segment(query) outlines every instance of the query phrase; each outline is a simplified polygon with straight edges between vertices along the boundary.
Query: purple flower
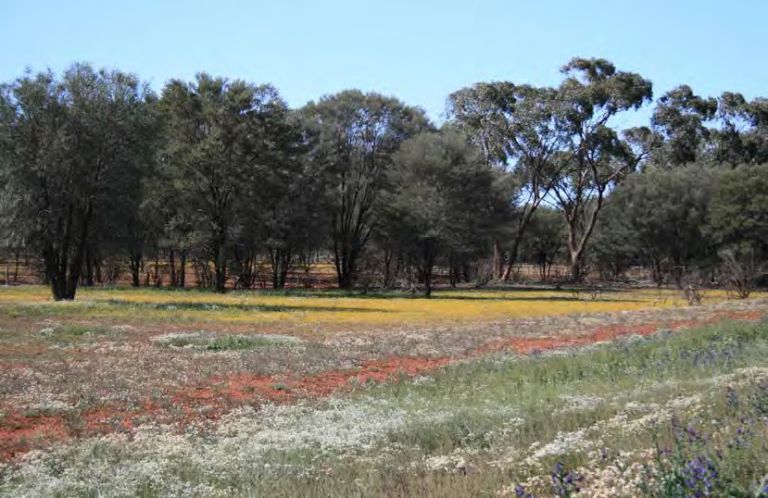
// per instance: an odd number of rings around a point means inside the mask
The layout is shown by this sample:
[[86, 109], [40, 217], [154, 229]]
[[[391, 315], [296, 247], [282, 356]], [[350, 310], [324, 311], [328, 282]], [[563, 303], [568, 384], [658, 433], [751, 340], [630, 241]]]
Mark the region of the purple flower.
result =
[[519, 484], [515, 487], [515, 494], [517, 498], [535, 498], [533, 494], [529, 493], [527, 493], [525, 488], [523, 485]]

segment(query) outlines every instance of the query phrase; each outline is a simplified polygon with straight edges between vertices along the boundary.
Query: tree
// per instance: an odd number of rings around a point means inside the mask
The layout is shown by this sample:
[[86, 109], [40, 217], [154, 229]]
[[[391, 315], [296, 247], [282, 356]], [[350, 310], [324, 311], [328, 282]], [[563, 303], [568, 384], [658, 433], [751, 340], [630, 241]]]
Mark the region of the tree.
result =
[[466, 136], [455, 131], [448, 130], [441, 133], [429, 132], [420, 134], [405, 142], [395, 155], [389, 174], [390, 190], [386, 198], [385, 213], [385, 224], [403, 253], [416, 265], [423, 282], [425, 296], [430, 297], [432, 289], [432, 273], [437, 259], [453, 250], [459, 250], [467, 245], [482, 239], [482, 231], [488, 228], [484, 222], [490, 215], [489, 200], [492, 196], [493, 174], [485, 165], [480, 151], [468, 142]]
[[661, 138], [661, 144], [654, 152], [654, 162], [659, 165], [678, 166], [694, 162], [705, 157], [705, 149], [711, 138], [711, 130], [705, 124], [715, 118], [718, 108], [717, 100], [712, 98], [704, 98], [694, 94], [691, 88], [686, 85], [682, 85], [670, 91], [660, 98], [650, 120], [655, 133]]
[[706, 235], [704, 229], [707, 219], [714, 174], [711, 169], [700, 165], [690, 165], [686, 167], [669, 170], [661, 168], [652, 168], [640, 174], [630, 175], [611, 195], [595, 244], [595, 251], [604, 262], [613, 262], [617, 271], [621, 266], [621, 259], [625, 262], [638, 257], [651, 267], [653, 278], [659, 286], [667, 275], [671, 275], [678, 286], [682, 286], [682, 279], [692, 268], [706, 264], [712, 253], [713, 244]]
[[718, 246], [723, 272], [726, 278], [742, 297], [747, 297], [768, 259], [768, 165], [741, 165], [731, 170], [721, 172], [714, 187], [706, 231], [714, 238]]
[[147, 137], [152, 129], [151, 116], [145, 107], [152, 94], [136, 77], [115, 71], [95, 70], [84, 64], [74, 64], [58, 79], [50, 72], [27, 75], [3, 87], [0, 122], [2, 139], [2, 184], [6, 191], [7, 213], [42, 257], [46, 279], [50, 282], [54, 300], [74, 299], [95, 226], [103, 226], [108, 218], [130, 208], [135, 201], [133, 194], [142, 177], [142, 167], [151, 153]]
[[269, 161], [273, 142], [269, 134], [272, 124], [287, 115], [288, 109], [274, 88], [268, 85], [257, 86], [238, 80], [231, 81], [201, 73], [192, 84], [174, 80], [168, 83], [162, 93], [162, 108], [164, 112], [166, 143], [164, 159], [170, 169], [179, 202], [194, 215], [193, 219], [198, 231], [204, 235], [205, 252], [214, 269], [214, 287], [219, 293], [226, 290], [228, 259], [234, 234], [242, 228], [243, 218], [248, 206], [255, 207], [257, 200], [246, 196], [248, 192], [257, 192], [264, 164]]
[[725, 245], [742, 243], [751, 245], [768, 256], [768, 165], [742, 165], [731, 170], [721, 172], [718, 176], [712, 196], [712, 201], [709, 215], [708, 230], [719, 244]]
[[[305, 124], [301, 115], [293, 112], [289, 119], [271, 125], [268, 131], [272, 136], [274, 146], [270, 155], [269, 167], [264, 168], [261, 180], [251, 198], [260, 200], [249, 209], [251, 223], [246, 223], [246, 233], [253, 233], [258, 242], [252, 243], [249, 247], [265, 251], [271, 268], [273, 288], [280, 289], [285, 286], [288, 273], [295, 267], [301, 257], [306, 259], [311, 252], [319, 249], [327, 240], [330, 213], [327, 176], [322, 163], [315, 158], [317, 138]], [[248, 245], [248, 237], [240, 238]], [[247, 253], [248, 247], [241, 247]]]
[[768, 162], [768, 99], [758, 98], [748, 102], [741, 94], [732, 92], [724, 92], [718, 100], [718, 117], [721, 124], [720, 128], [714, 132], [714, 139], [716, 146], [715, 160], [720, 163], [725, 163], [735, 167], [740, 164], [762, 164]]
[[377, 206], [391, 161], [391, 157], [403, 141], [421, 131], [428, 129], [429, 125], [423, 111], [408, 106], [395, 99], [373, 93], [365, 94], [354, 89], [320, 99], [318, 103], [309, 103], [303, 111], [308, 120], [312, 123], [319, 138], [317, 158], [325, 164], [330, 177], [331, 219], [331, 238], [339, 288], [349, 288], [353, 285], [357, 262], [369, 239], [376, 222]]
[[558, 89], [558, 99], [561, 105], [561, 111], [558, 117], [560, 129], [567, 137], [566, 146], [561, 150], [556, 159], [561, 164], [560, 175], [552, 190], [552, 194], [565, 219], [567, 230], [566, 246], [568, 251], [571, 277], [574, 281], [582, 280], [586, 248], [611, 187], [620, 180], [638, 163], [628, 144], [620, 139], [616, 131], [609, 126], [609, 120], [619, 112], [638, 108], [652, 97], [651, 82], [634, 73], [617, 71], [614, 65], [603, 59], [589, 59], [575, 58], [562, 68], [566, 78]]
[[547, 207], [541, 207], [532, 217], [529, 228], [521, 248], [521, 254], [530, 262], [538, 266], [540, 279], [544, 282], [549, 279], [551, 267], [562, 253], [565, 228], [562, 215], [555, 210]]
[[483, 151], [486, 161], [509, 176], [506, 205], [513, 208], [514, 219], [505, 267], [500, 256], [499, 235], [495, 243], [494, 273], [497, 278], [507, 280], [516, 262], [519, 249], [530, 221], [541, 203], [546, 199], [558, 178], [559, 169], [553, 159], [564, 144], [564, 136], [557, 122], [560, 104], [557, 91], [551, 88], [541, 88], [504, 82], [491, 83], [480, 83], [451, 94], [449, 99], [450, 111], [459, 126], [470, 134]]

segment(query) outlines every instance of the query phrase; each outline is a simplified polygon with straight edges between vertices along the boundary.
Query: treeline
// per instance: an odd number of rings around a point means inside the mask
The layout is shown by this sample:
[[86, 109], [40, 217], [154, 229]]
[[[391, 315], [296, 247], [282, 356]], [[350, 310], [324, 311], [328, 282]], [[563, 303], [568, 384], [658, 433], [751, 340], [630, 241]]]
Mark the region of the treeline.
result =
[[0, 87], [0, 235], [7, 251], [31, 253], [42, 261], [40, 271], [56, 299], [74, 299], [78, 286], [113, 280], [124, 271], [138, 287], [147, 260], [167, 262], [171, 287], [185, 287], [186, 267], [195, 265], [199, 285], [216, 289], [255, 287], [259, 269], [267, 262], [274, 289], [284, 287], [288, 273], [328, 254], [334, 262], [339, 287], [400, 285], [417, 281], [429, 296], [435, 267], [448, 269], [451, 280], [509, 281], [522, 260], [540, 265], [543, 280], [554, 263], [565, 263], [574, 282], [597, 270], [605, 278], [620, 278], [631, 265], [646, 265], [658, 284], [696, 278], [747, 288], [755, 285], [768, 254], [768, 158], [768, 101], [728, 92], [717, 98], [701, 97], [683, 85], [657, 99], [649, 126], [621, 130], [615, 118], [652, 102], [652, 83], [638, 74], [617, 70], [608, 60], [576, 58], [562, 68], [562, 81], [557, 87], [537, 87], [506, 82], [480, 83], [453, 93], [448, 100], [449, 120], [438, 129], [420, 109], [386, 96], [352, 90], [321, 98], [299, 109], [290, 109], [274, 87], [200, 74], [191, 82], [172, 80], [157, 95], [134, 75], [75, 64], [62, 74], [30, 73]]

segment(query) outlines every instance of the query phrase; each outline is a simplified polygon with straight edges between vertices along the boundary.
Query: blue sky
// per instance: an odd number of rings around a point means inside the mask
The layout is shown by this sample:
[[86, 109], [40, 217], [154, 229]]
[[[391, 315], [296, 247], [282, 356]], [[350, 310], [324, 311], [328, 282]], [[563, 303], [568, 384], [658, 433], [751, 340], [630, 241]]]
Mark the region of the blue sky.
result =
[[151, 1], [1, 0], [0, 11], [0, 81], [8, 81], [22, 74], [25, 68], [61, 70], [76, 60], [134, 72], [158, 89], [171, 77], [190, 79], [199, 71], [257, 82], [273, 82], [292, 107], [348, 87], [380, 91], [426, 109], [432, 118], [440, 120], [448, 93], [478, 81], [503, 80], [544, 85], [559, 82], [558, 68], [573, 56], [600, 56], [612, 60], [619, 68], [638, 72], [654, 81], [656, 96], [680, 83], [689, 83], [698, 94], [716, 95], [725, 90], [740, 91], [747, 96], [768, 95], [768, 66], [766, 62], [768, 2], [757, 0], [665, 0], [573, 0], [503, 1], [499, 0], [323, 1]]

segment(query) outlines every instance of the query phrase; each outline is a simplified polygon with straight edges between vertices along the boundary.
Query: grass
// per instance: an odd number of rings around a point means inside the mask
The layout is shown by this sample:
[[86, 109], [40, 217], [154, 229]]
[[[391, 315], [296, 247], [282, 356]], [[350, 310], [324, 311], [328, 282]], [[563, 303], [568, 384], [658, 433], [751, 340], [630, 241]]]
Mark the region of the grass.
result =
[[[581, 486], [586, 496], [630, 496], [684, 493], [693, 472], [701, 487], [752, 493], [768, 467], [765, 447], [764, 380], [768, 375], [768, 324], [727, 323], [682, 332], [683, 328], [728, 317], [753, 320], [765, 313], [765, 300], [727, 301], [723, 292], [709, 292], [702, 307], [682, 306], [677, 292], [668, 290], [612, 290], [595, 297], [566, 291], [528, 289], [439, 291], [432, 300], [397, 292], [366, 295], [334, 291], [234, 292], [226, 294], [150, 289], [84, 289], [75, 302], [52, 303], [45, 287], [0, 288], [0, 462], [0, 495], [27, 496], [374, 496], [515, 496], [518, 484], [537, 496], [552, 496], [552, 469], [563, 494]], [[572, 349], [573, 345], [665, 328], [676, 331]], [[748, 428], [749, 449], [733, 448], [734, 430]], [[706, 438], [694, 443], [681, 436], [691, 426]], [[509, 351], [534, 351], [530, 356], [517, 356]], [[710, 464], [722, 479], [707, 474]]]
[[[606, 291], [595, 299], [566, 290], [447, 290], [435, 292], [432, 299], [416, 298], [408, 294], [392, 293], [364, 296], [335, 291], [321, 292], [294, 291], [288, 292], [233, 292], [221, 295], [198, 291], [176, 291], [149, 289], [81, 289], [75, 302], [52, 302], [47, 288], [39, 285], [0, 289], [0, 311], [10, 317], [23, 318], [34, 317], [79, 318], [124, 323], [148, 322], [254, 324], [264, 330], [277, 328], [312, 331], [356, 330], [410, 324], [417, 326], [435, 326], [462, 323], [500, 321], [530, 317], [554, 316], [578, 313], [603, 313], [672, 308], [684, 304], [678, 293], [671, 290], [640, 290]], [[707, 297], [711, 302], [725, 299], [725, 293], [711, 291]]]
[[[516, 485], [537, 496], [567, 495], [578, 487], [588, 496], [686, 496], [696, 490], [710, 490], [713, 496], [755, 496], [768, 467], [768, 321], [755, 324], [722, 323], [716, 326], [527, 357], [500, 355], [467, 361], [444, 368], [433, 376], [379, 386], [360, 386], [349, 395], [292, 406], [241, 409], [227, 416], [214, 432], [178, 434], [170, 428], [150, 427], [130, 438], [109, 436], [67, 445], [3, 470], [0, 493], [11, 495], [92, 496], [211, 496], [217, 494], [247, 496], [515, 496]], [[552, 469], [558, 489], [553, 489]]]
[[190, 348], [211, 351], [237, 351], [263, 348], [287, 346], [296, 342], [295, 338], [284, 336], [251, 336], [235, 334], [186, 333], [182, 334], [170, 334], [155, 338], [153, 342], [161, 346], [181, 348]]
[[103, 336], [109, 334], [110, 330], [102, 326], [86, 325], [74, 323], [68, 324], [58, 324], [54, 326], [45, 327], [38, 333], [45, 338], [55, 342], [76, 342], [85, 339], [94, 339], [98, 336]]

